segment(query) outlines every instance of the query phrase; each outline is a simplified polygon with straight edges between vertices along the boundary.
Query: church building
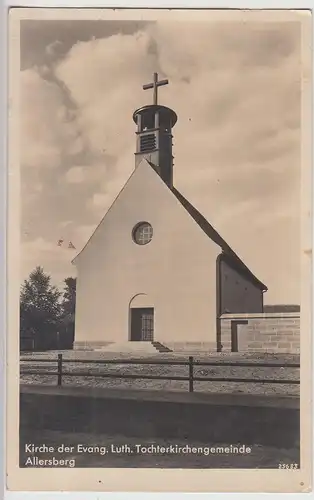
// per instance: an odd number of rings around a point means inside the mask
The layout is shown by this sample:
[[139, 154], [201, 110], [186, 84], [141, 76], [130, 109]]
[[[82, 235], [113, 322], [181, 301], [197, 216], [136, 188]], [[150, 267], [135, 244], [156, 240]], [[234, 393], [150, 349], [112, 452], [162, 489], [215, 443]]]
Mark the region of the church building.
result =
[[167, 84], [168, 80], [159, 80], [156, 72], [152, 84], [143, 85], [143, 89], [153, 89], [153, 104], [141, 107], [134, 112], [133, 117], [136, 127], [135, 169], [81, 252], [74, 259], [77, 270], [75, 337], [74, 349], [105, 349], [110, 346], [133, 342], [148, 342], [153, 346], [175, 351], [177, 345], [188, 343], [201, 344], [211, 351], [221, 351], [220, 318], [223, 313], [263, 313], [263, 295], [267, 288], [250, 270], [220, 235], [202, 215], [173, 185], [172, 131], [177, 121], [177, 114], [171, 109], [157, 103], [157, 91], [159, 86]]

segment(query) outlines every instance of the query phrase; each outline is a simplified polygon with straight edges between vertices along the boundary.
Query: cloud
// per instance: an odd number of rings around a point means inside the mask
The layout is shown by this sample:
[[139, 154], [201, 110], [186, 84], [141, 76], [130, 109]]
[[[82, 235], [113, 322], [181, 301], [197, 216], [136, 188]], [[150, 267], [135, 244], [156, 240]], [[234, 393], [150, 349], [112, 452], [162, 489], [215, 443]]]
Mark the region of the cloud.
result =
[[39, 265], [43, 267], [45, 272], [51, 275], [54, 284], [60, 285], [66, 276], [75, 276], [75, 269], [71, 262], [74, 256], [73, 251], [67, 248], [58, 247], [57, 242], [52, 242], [40, 237], [23, 244], [22, 249], [22, 274], [21, 279], [23, 280], [28, 278], [29, 274], [35, 267]]
[[61, 227], [63, 228], [68, 226], [73, 223], [73, 221], [67, 220], [65, 221], [64, 221], [60, 223], [60, 227]]
[[82, 248], [86, 243], [96, 228], [97, 227], [96, 223], [91, 225], [83, 225], [76, 228], [75, 233], [75, 239], [77, 246], [77, 248]]
[[[114, 176], [104, 176], [100, 178], [97, 187], [97, 189], [87, 201], [87, 208], [100, 218], [103, 216], [110, 207], [124, 186], [134, 169], [134, 149], [132, 146], [130, 149], [126, 150], [124, 154], [118, 159], [114, 169]], [[132, 163], [129, 159], [132, 158]]]
[[84, 167], [78, 166], [69, 169], [65, 176], [67, 182], [76, 184], [77, 183], [81, 183], [85, 180], [86, 176], [85, 177]]
[[22, 139], [21, 150], [22, 155], [21, 162], [24, 167], [37, 167], [43, 169], [57, 167], [65, 154], [74, 154], [80, 152], [82, 148], [76, 125], [71, 118], [71, 113], [65, 105], [62, 91], [56, 83], [45, 80], [37, 69], [29, 69], [21, 72], [21, 127], [22, 131], [21, 138]]
[[[151, 101], [150, 91], [142, 91], [142, 83], [148, 83], [154, 70], [171, 82], [160, 90], [160, 101], [178, 112], [178, 121], [174, 129], [175, 184], [218, 230], [252, 270], [269, 288], [266, 301], [297, 302], [299, 298], [298, 244], [299, 240], [300, 126], [300, 33], [298, 23], [165, 23], [143, 25], [137, 33], [115, 34], [103, 38], [89, 39], [84, 31], [84, 41], [78, 41], [58, 59], [56, 53], [62, 45], [50, 43], [47, 52], [53, 51], [53, 65], [49, 58], [39, 67], [22, 71], [22, 160], [28, 174], [24, 177], [25, 203], [25, 223], [44, 238], [58, 237], [65, 219], [74, 222], [68, 227], [69, 237], [76, 236], [81, 244], [85, 229], [96, 226], [115, 198], [134, 168], [135, 130], [132, 115], [136, 108]], [[32, 186], [40, 182], [44, 190], [36, 193]], [[57, 39], [62, 43], [60, 28]]]
[[63, 45], [61, 41], [56, 40], [48, 45], [45, 50], [47, 55], [53, 57], [61, 50]]
[[102, 163], [98, 158], [92, 159], [90, 165], [83, 165], [73, 166], [69, 168], [65, 175], [65, 181], [70, 184], [79, 184], [84, 183], [85, 185], [90, 184], [98, 184], [107, 178], [110, 168], [104, 156]]
[[96, 193], [95, 195], [94, 193], [92, 200], [92, 204], [93, 206], [98, 208], [105, 209], [107, 208], [110, 202], [110, 198], [106, 194]]
[[72, 47], [68, 54], [56, 69], [56, 74], [59, 80], [63, 82], [69, 90], [71, 98], [78, 108], [77, 121], [92, 151], [97, 153], [105, 148], [107, 153], [118, 157], [133, 139], [134, 126], [131, 118], [135, 104], [140, 102], [142, 95], [141, 87], [143, 80], [147, 75], [147, 68], [153, 69], [153, 65], [149, 60], [148, 49], [151, 37], [146, 33], [141, 33], [137, 36], [123, 35], [119, 34], [105, 39], [97, 39], [86, 42], [81, 42]]

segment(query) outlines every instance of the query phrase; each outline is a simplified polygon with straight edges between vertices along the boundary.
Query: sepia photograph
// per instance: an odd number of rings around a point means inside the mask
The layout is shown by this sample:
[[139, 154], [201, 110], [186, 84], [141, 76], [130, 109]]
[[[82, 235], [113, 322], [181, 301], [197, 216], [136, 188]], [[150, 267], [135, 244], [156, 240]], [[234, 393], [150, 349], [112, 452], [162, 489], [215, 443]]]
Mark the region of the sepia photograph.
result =
[[[25, 484], [45, 469], [56, 478], [78, 468], [72, 489], [78, 488], [91, 469], [114, 471], [118, 490], [127, 471], [158, 469], [182, 472], [225, 470], [279, 471], [292, 491], [308, 486], [301, 479], [303, 441], [301, 435], [302, 350], [310, 352], [308, 315], [301, 255], [310, 263], [311, 244], [304, 248], [302, 203], [309, 199], [302, 172], [312, 166], [304, 161], [304, 78], [309, 79], [310, 59], [304, 57], [304, 15], [295, 11], [286, 16], [258, 11], [246, 15], [240, 11], [157, 12], [62, 9], [12, 9], [12, 55], [12, 114], [18, 140], [11, 136], [10, 197], [12, 235], [10, 255], [17, 316], [10, 331], [11, 375], [17, 386], [17, 464]], [[227, 490], [226, 475], [220, 477], [220, 491]], [[308, 202], [305, 210], [309, 220], [312, 211]], [[302, 323], [307, 330], [301, 342]]]

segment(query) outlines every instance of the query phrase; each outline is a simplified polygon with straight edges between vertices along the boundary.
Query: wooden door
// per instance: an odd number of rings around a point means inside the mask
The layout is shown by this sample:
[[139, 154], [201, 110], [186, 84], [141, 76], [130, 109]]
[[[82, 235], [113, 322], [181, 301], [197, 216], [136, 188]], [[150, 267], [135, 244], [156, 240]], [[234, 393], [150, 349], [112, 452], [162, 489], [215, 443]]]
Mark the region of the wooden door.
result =
[[154, 341], [154, 308], [131, 308], [131, 341]]

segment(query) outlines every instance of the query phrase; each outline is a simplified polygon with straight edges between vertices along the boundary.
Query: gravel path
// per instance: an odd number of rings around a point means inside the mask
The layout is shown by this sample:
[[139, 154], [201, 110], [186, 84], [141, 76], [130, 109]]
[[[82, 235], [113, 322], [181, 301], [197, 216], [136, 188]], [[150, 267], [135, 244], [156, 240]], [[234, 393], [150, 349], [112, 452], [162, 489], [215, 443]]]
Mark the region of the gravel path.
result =
[[[263, 367], [256, 366], [261, 363], [299, 363], [299, 357], [295, 355], [231, 353], [219, 353], [205, 354], [201, 352], [190, 353], [184, 354], [173, 353], [150, 355], [136, 355], [136, 359], [154, 360], [177, 360], [187, 361], [189, 355], [193, 355], [194, 359], [200, 361], [223, 362], [251, 362], [257, 365], [253, 367], [225, 366], [195, 366], [194, 371], [195, 376], [219, 378], [242, 378], [299, 380], [299, 368]], [[75, 372], [93, 374], [107, 373], [118, 374], [173, 376], [188, 376], [188, 366], [166, 365], [107, 364], [100, 362], [104, 360], [115, 359], [133, 359], [130, 354], [126, 354], [91, 351], [52, 351], [44, 353], [25, 353], [22, 358], [39, 358], [45, 360], [57, 360], [57, 353], [63, 353], [63, 360], [71, 360], [64, 365], [64, 372]], [[112, 388], [188, 391], [188, 381], [150, 380], [113, 378], [115, 379], [87, 376], [70, 376], [63, 375], [62, 383], [67, 385]], [[228, 382], [207, 382], [194, 382], [194, 390], [204, 392], [242, 393], [251, 394], [299, 395], [299, 385], [295, 384]], [[56, 376], [36, 374], [29, 375], [21, 373], [20, 381], [24, 384], [35, 384], [56, 385]], [[48, 362], [27, 362], [21, 361], [21, 370], [44, 371], [56, 372], [57, 363]], [[99, 360], [99, 363], [88, 363], [87, 360]], [[74, 362], [81, 359], [87, 361], [83, 363]]]

